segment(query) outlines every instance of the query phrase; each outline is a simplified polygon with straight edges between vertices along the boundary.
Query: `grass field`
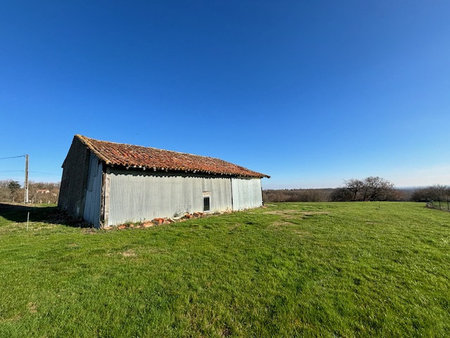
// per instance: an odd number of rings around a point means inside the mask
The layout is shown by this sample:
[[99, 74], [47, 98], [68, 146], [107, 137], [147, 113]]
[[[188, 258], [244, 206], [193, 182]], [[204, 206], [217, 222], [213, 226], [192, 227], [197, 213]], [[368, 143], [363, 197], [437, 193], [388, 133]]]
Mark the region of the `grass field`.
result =
[[192, 220], [150, 228], [106, 231], [69, 227], [58, 219], [55, 207], [32, 208], [30, 228], [26, 231], [25, 210], [0, 204], [0, 336], [158, 336], [299, 335], [352, 336], [356, 335], [407, 336], [449, 336], [450, 332], [450, 258], [449, 254], [450, 213], [426, 208], [419, 203], [294, 203], [272, 204], [265, 208]]

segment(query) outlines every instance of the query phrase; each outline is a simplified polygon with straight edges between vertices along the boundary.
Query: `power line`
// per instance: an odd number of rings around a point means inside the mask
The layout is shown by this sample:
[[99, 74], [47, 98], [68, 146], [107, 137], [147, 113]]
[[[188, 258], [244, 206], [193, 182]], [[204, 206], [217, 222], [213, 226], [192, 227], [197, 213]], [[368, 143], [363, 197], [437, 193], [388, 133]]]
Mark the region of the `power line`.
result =
[[42, 174], [49, 175], [57, 175], [60, 173], [53, 172], [37, 171], [32, 170], [28, 172], [33, 173]]
[[[59, 175], [59, 173], [55, 172], [37, 171], [31, 170], [30, 173], [40, 174], [51, 175]], [[24, 172], [24, 169], [20, 170], [16, 169], [18, 170], [0, 170], [0, 173], [13, 172]]]
[[6, 157], [0, 158], [0, 160], [8, 159], [19, 158], [27, 156], [25, 155], [18, 155], [20, 156], [16, 156]]

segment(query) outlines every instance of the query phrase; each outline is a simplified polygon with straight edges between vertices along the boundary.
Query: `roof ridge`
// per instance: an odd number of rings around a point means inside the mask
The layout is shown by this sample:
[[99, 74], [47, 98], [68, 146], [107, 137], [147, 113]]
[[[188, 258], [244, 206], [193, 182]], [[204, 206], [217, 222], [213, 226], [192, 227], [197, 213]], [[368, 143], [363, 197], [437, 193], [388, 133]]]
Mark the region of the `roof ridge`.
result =
[[[226, 162], [225, 160], [216, 157], [201, 155], [190, 153], [173, 150], [164, 149], [160, 148], [155, 148], [157, 147], [139, 145], [127, 143], [108, 141], [91, 138], [80, 134], [78, 134], [74, 135], [84, 139], [98, 141], [96, 142], [101, 142], [114, 144], [130, 146], [136, 147], [147, 148], [153, 149], [159, 151], [171, 152], [180, 154], [185, 155], [196, 156], [198, 157], [209, 158]], [[247, 169], [248, 168], [242, 167], [243, 168]]]
[[85, 144], [90, 150], [94, 152], [97, 157], [98, 157], [107, 164], [111, 163], [110, 162], [104, 155], [97, 151], [93, 145], [91, 144], [91, 140], [96, 140], [82, 135], [81, 134], [77, 134], [74, 136], [81, 140], [81, 142]]

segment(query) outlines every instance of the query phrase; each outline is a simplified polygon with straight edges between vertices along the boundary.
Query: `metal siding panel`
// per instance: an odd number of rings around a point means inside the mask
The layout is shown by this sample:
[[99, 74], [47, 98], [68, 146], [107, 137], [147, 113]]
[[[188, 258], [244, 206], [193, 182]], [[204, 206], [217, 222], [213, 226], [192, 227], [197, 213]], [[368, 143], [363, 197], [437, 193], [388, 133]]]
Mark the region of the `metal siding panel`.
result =
[[108, 225], [115, 225], [127, 222], [135, 222], [152, 219], [158, 217], [171, 217], [188, 213], [203, 211], [203, 191], [209, 191], [211, 198], [211, 211], [220, 211], [231, 210], [231, 188], [230, 179], [195, 176], [151, 173], [111, 169], [109, 176], [110, 180]]
[[231, 200], [231, 187], [229, 178], [223, 178], [207, 177], [203, 179], [203, 191], [210, 191], [210, 212], [218, 212], [227, 211], [232, 209]]
[[232, 183], [233, 205], [233, 210], [241, 210], [258, 207], [262, 205], [261, 179], [251, 179], [231, 178]]
[[99, 227], [101, 198], [102, 176], [102, 164], [95, 155], [91, 153], [90, 155], [88, 176], [86, 190], [85, 203], [83, 217], [84, 220], [92, 224], [96, 227]]

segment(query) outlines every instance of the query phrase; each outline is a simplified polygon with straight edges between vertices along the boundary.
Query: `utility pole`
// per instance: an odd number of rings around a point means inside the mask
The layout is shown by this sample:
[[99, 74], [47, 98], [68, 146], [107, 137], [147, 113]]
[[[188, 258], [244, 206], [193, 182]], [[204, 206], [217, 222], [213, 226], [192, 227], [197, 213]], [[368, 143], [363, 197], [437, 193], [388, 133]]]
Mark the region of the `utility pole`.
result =
[[28, 184], [28, 172], [29, 156], [27, 153], [25, 156], [25, 178], [24, 185], [25, 191], [24, 202], [27, 203], [29, 202], [28, 197], [29, 197]]

